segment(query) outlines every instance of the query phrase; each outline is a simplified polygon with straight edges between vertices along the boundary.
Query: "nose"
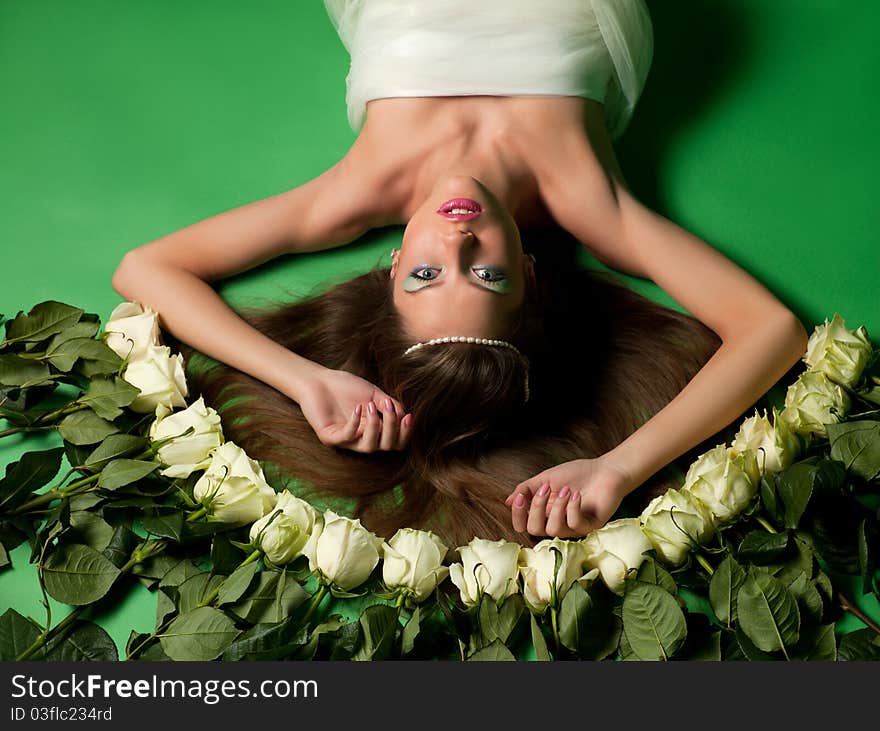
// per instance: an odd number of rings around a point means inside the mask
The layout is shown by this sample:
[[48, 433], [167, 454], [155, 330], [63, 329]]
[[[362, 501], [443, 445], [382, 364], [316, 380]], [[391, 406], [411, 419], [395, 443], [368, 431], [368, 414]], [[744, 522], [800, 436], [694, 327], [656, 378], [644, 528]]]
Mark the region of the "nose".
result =
[[475, 234], [469, 229], [464, 227], [459, 224], [447, 231], [444, 235], [444, 241], [450, 245], [458, 245], [475, 241]]

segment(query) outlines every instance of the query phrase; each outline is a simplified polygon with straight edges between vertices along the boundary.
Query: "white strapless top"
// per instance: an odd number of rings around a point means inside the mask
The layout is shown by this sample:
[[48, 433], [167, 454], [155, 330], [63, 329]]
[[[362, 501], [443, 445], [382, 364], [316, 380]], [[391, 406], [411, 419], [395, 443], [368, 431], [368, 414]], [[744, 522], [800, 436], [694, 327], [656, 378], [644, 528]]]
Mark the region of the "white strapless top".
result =
[[603, 102], [609, 131], [614, 139], [625, 131], [646, 80], [653, 56], [653, 28], [644, 0], [325, 0], [326, 9], [351, 58], [346, 97], [350, 125], [357, 132], [364, 122], [367, 101], [380, 98], [416, 96], [507, 95], [557, 95], [585, 97]]

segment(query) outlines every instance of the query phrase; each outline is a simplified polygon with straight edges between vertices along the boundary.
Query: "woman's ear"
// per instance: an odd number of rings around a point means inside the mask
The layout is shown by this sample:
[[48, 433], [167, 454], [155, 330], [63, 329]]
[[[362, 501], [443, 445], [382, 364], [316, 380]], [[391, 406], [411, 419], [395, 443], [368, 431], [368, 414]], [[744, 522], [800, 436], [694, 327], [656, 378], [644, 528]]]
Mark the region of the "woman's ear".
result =
[[535, 257], [531, 254], [526, 254], [524, 258], [524, 271], [527, 288], [533, 290], [536, 286], [535, 262], [536, 263]]

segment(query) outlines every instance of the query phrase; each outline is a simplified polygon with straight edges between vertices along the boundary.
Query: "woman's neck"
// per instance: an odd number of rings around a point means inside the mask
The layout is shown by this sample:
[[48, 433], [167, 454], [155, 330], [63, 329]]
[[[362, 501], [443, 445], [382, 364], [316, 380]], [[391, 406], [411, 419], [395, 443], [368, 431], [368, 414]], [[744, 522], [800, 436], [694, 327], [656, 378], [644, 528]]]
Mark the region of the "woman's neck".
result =
[[518, 165], [510, 150], [499, 144], [486, 145], [483, 149], [477, 150], [474, 145], [465, 143], [448, 146], [444, 145], [442, 151], [434, 152], [426, 158], [413, 185], [410, 211], [414, 210], [422, 204], [440, 180], [451, 175], [463, 175], [475, 178], [492, 191], [496, 198], [515, 216], [518, 209], [527, 193], [528, 187], [522, 184], [524, 176], [522, 166]]

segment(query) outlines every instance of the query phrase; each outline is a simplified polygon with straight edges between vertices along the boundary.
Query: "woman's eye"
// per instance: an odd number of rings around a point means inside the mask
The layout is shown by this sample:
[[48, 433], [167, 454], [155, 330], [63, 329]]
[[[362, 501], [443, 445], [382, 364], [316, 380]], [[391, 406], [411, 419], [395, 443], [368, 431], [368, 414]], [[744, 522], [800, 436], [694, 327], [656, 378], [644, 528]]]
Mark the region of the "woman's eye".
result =
[[425, 280], [426, 281], [435, 279], [438, 275], [438, 270], [430, 267], [425, 267], [414, 270], [412, 275], [417, 279]]
[[495, 283], [505, 282], [507, 278], [504, 272], [496, 269], [486, 268], [474, 268], [473, 270], [477, 277], [486, 282]]
[[433, 267], [422, 266], [412, 270], [406, 279], [403, 286], [405, 291], [411, 292], [423, 288], [427, 282], [435, 280], [439, 275], [440, 270]]

